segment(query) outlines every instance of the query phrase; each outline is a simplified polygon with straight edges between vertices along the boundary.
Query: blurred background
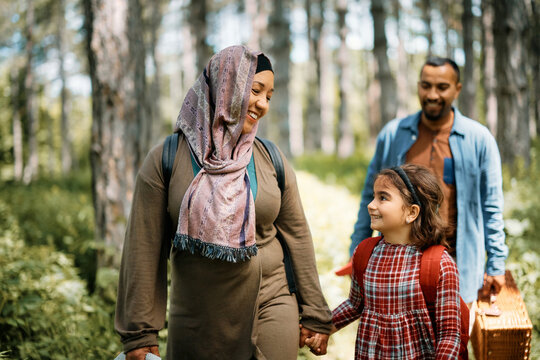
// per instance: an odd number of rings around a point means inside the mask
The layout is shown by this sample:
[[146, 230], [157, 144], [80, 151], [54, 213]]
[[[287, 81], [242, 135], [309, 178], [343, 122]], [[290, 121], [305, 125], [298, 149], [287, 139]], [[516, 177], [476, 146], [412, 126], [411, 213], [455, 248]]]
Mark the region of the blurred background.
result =
[[[185, 95], [213, 53], [233, 44], [243, 44], [269, 55], [275, 71], [275, 90], [269, 113], [260, 123], [258, 135], [276, 142], [296, 168], [303, 202], [314, 238], [321, 281], [331, 308], [339, 304], [348, 294], [349, 280], [335, 277], [332, 270], [345, 263], [367, 165], [372, 155], [375, 137], [386, 121], [420, 110], [416, 90], [420, 67], [428, 56], [452, 57], [461, 68], [462, 93], [456, 105], [462, 113], [486, 125], [497, 139], [504, 165], [505, 221], [510, 254], [508, 264], [525, 300], [534, 327], [532, 359], [539, 357], [540, 307], [540, 204], [539, 200], [540, 66], [540, 0], [309, 0], [0, 0], [0, 95], [0, 359], [112, 359], [121, 349], [119, 338], [114, 332], [113, 320], [120, 255], [136, 174], [149, 149], [170, 134]], [[354, 351], [355, 325], [333, 336], [326, 359], [352, 359]], [[299, 359], [314, 358], [305, 349], [299, 351]], [[165, 328], [160, 339], [167, 341]]]

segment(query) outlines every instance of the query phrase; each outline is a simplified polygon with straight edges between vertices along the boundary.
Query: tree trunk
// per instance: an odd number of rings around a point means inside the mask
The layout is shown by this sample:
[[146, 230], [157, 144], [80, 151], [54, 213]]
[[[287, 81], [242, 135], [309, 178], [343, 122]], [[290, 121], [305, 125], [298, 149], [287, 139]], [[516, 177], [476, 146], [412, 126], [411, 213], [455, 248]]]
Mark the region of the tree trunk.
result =
[[[369, 123], [369, 133], [370, 143], [374, 144], [377, 136], [382, 127], [381, 120], [381, 108], [379, 104], [379, 99], [381, 95], [381, 89], [380, 82], [375, 78], [368, 75], [366, 82], [367, 108]], [[364, 52], [365, 57], [368, 70], [368, 74], [375, 74], [377, 68], [373, 54], [370, 52]]]
[[24, 169], [23, 182], [27, 185], [38, 176], [38, 151], [37, 136], [38, 120], [36, 116], [36, 111], [34, 87], [33, 55], [34, 41], [33, 29], [34, 27], [34, 5], [32, 0], [27, 0], [26, 26], [25, 27], [26, 46], [25, 50], [26, 54], [26, 63], [24, 87], [26, 101], [25, 102], [25, 109], [26, 121], [28, 129], [28, 160]]
[[[320, 46], [323, 22], [324, 1], [316, 1], [306, 0], [305, 4], [307, 19], [307, 37], [309, 48], [309, 59], [307, 77], [307, 96], [306, 103], [310, 105], [305, 108], [306, 127], [305, 142], [307, 150], [312, 152], [321, 149], [322, 143], [326, 141], [326, 150], [328, 151], [329, 144], [328, 137], [330, 137], [330, 144], [333, 140], [333, 133], [325, 134], [323, 122], [324, 120], [321, 114], [321, 91], [320, 87], [321, 79], [321, 61]], [[326, 137], [325, 141], [322, 139]]]
[[273, 8], [270, 14], [268, 26], [268, 36], [264, 39], [271, 43], [263, 43], [263, 49], [269, 49], [268, 53], [272, 61], [275, 74], [274, 86], [276, 90], [272, 99], [271, 109], [268, 113], [267, 118], [268, 137], [276, 142], [280, 148], [287, 156], [290, 155], [289, 120], [288, 112], [289, 106], [289, 90], [290, 48], [291, 50], [289, 15], [290, 11], [288, 0], [275, 0], [273, 3]]
[[145, 105], [145, 49], [141, 33], [142, 27], [141, 10], [138, 0], [84, 0], [86, 18], [85, 23], [90, 73], [92, 84], [92, 112], [93, 116], [91, 146], [91, 159], [96, 227], [96, 241], [104, 244], [104, 251], [98, 252], [98, 267], [110, 266], [118, 267], [127, 218], [130, 211], [136, 173], [147, 151], [149, 127]]
[[375, 123], [380, 125], [375, 127], [380, 130], [382, 126], [395, 117], [397, 105], [396, 102], [397, 97], [395, 81], [391, 73], [387, 55], [387, 41], [385, 31], [385, 25], [386, 15], [383, 2], [377, 1], [371, 1], [371, 13], [373, 18], [374, 34], [374, 52], [377, 62], [376, 78], [380, 85], [380, 92], [379, 99], [381, 119]]
[[534, 120], [536, 132], [535, 135], [540, 137], [540, 57], [540, 43], [538, 40], [538, 34], [540, 34], [540, 1], [536, 0], [530, 0], [530, 5], [529, 9], [531, 22], [530, 53], [531, 75], [531, 93], [532, 115]]
[[69, 109], [68, 90], [66, 84], [65, 58], [66, 50], [65, 36], [64, 35], [66, 30], [65, 23], [65, 0], [60, 0], [58, 17], [57, 32], [57, 44], [59, 60], [59, 75], [61, 83], [60, 101], [61, 111], [61, 164], [62, 174], [66, 175], [71, 172], [73, 165], [73, 148], [71, 132], [71, 128], [68, 117]]
[[393, 9], [397, 24], [397, 35], [399, 40], [398, 47], [398, 57], [397, 55], [398, 70], [396, 77], [397, 94], [398, 102], [396, 116], [399, 117], [404, 117], [409, 113], [408, 109], [409, 97], [410, 94], [409, 89], [409, 83], [407, 75], [408, 73], [408, 57], [405, 48], [403, 37], [401, 33], [402, 26], [401, 5], [399, 0], [393, 0]]
[[23, 153], [23, 136], [21, 116], [20, 85], [20, 68], [14, 64], [11, 68], [10, 81], [11, 79], [11, 98], [13, 126], [12, 128], [13, 132], [13, 145], [14, 167], [14, 179], [17, 181], [21, 181], [23, 176], [23, 168], [24, 164]]
[[197, 76], [204, 68], [212, 55], [212, 51], [206, 42], [208, 35], [208, 29], [206, 17], [207, 15], [207, 0], [191, 0], [189, 5], [188, 20], [191, 30], [191, 37], [194, 42], [194, 46], [196, 54], [196, 60]]
[[156, 144], [162, 140], [162, 132], [163, 128], [161, 108], [161, 72], [160, 63], [158, 59], [156, 50], [159, 38], [158, 35], [163, 13], [163, 0], [145, 2], [146, 7], [150, 9], [150, 13], [146, 22], [146, 32], [149, 36], [147, 53], [151, 61], [153, 69], [153, 73], [150, 79], [149, 90], [147, 98], [148, 102], [147, 107], [149, 111], [149, 118], [152, 124], [150, 135], [150, 145]]
[[350, 82], [349, 63], [350, 54], [347, 47], [346, 38], [349, 31], [346, 24], [345, 19], [347, 12], [347, 0], [338, 0], [336, 4], [336, 12], [338, 16], [338, 28], [340, 40], [340, 46], [338, 52], [338, 65], [339, 95], [338, 132], [338, 156], [342, 158], [350, 156], [354, 151], [354, 138], [352, 128], [348, 114], [348, 95], [352, 93], [352, 87]]
[[463, 48], [465, 55], [465, 63], [461, 80], [463, 87], [459, 101], [460, 111], [466, 116], [472, 118], [476, 118], [475, 103], [476, 85], [474, 71], [474, 61], [473, 36], [474, 19], [472, 11], [472, 0], [462, 0], [463, 8], [462, 20], [463, 32]]
[[452, 27], [451, 25], [452, 21], [453, 7], [452, 9], [453, 1], [451, 0], [442, 0], [441, 5], [441, 14], [443, 19], [445, 31], [444, 29], [445, 36], [446, 50], [446, 56], [453, 59], [454, 55], [454, 49], [453, 45], [450, 40], [450, 31]]
[[512, 164], [516, 159], [521, 158], [528, 164], [530, 159], [530, 145], [528, 99], [527, 61], [527, 32], [528, 26], [526, 8], [523, 0], [498, 0], [493, 2], [494, 10], [494, 20], [493, 25], [496, 56], [495, 61], [497, 80], [498, 125], [497, 138], [500, 147], [502, 162]]
[[335, 89], [334, 80], [336, 77], [334, 70], [336, 68], [334, 62], [332, 49], [330, 47], [322, 45], [327, 38], [328, 40], [328, 27], [325, 27], [322, 31], [321, 38], [319, 43], [320, 65], [320, 84], [318, 88], [320, 89], [320, 114], [322, 126], [322, 137], [323, 149], [326, 148], [330, 153], [330, 149], [335, 149], [334, 131]]
[[322, 133], [322, 123], [320, 105], [320, 91], [319, 87], [320, 81], [320, 64], [319, 41], [321, 34], [322, 22], [320, 8], [310, 0], [306, 0], [305, 6], [307, 21], [307, 37], [309, 54], [307, 75], [306, 98], [305, 102], [310, 105], [305, 107], [305, 120], [306, 127], [305, 140], [306, 150], [312, 152], [321, 149]]
[[253, 50], [262, 50], [261, 45], [261, 36], [265, 33], [268, 21], [268, 15], [265, 8], [264, 4], [259, 0], [244, 0], [245, 10], [248, 16], [251, 21], [251, 32], [250, 37], [248, 41], [248, 47]]
[[494, 19], [492, 0], [484, 0], [482, 4], [482, 67], [483, 71], [481, 71], [484, 94], [483, 110], [485, 117], [485, 122], [494, 136], [497, 134], [497, 98], [495, 94], [496, 83], [495, 68], [495, 54], [493, 34], [493, 28], [492, 26]]
[[[424, 23], [425, 29], [425, 35], [428, 42], [427, 56], [428, 58], [432, 56], [433, 38], [433, 33], [431, 27], [431, 0], [422, 0], [420, 5], [422, 13], [422, 19]], [[374, 0], [372, 1], [378, 1]]]

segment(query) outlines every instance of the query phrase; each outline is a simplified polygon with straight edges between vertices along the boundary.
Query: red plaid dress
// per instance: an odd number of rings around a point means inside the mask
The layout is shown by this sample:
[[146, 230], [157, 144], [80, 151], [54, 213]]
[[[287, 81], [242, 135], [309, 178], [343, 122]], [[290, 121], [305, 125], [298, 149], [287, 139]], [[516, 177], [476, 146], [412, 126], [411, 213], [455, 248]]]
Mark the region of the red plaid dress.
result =
[[439, 283], [437, 287], [436, 314], [437, 334], [435, 335], [419, 282], [419, 275], [421, 252], [414, 245], [391, 245], [383, 239], [375, 247], [365, 270], [363, 287], [358, 286], [357, 280], [353, 271], [351, 288], [349, 298], [333, 310], [333, 323], [339, 329], [360, 318], [356, 342], [355, 359], [457, 359], [460, 340], [460, 310], [458, 273], [456, 265], [450, 256], [445, 251], [441, 260]]

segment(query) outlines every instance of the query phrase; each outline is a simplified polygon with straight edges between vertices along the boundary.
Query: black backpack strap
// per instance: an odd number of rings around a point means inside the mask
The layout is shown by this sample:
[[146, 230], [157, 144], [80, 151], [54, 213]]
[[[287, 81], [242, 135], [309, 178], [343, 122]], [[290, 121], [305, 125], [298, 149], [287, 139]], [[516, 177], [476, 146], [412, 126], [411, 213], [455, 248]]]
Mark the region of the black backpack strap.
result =
[[[277, 182], [283, 196], [285, 185], [285, 175], [283, 161], [278, 149], [276, 145], [269, 140], [256, 137], [262, 143], [270, 157], [277, 174]], [[299, 302], [301, 301], [301, 298], [297, 288], [289, 249], [281, 233], [277, 230], [277, 237], [282, 247], [284, 255], [284, 262], [287, 280], [290, 293], [295, 293]]]
[[280, 189], [283, 195], [285, 184], [285, 175], [283, 163], [281, 156], [277, 147], [274, 143], [269, 140], [257, 137], [258, 140], [262, 143], [270, 157], [276, 171], [278, 185]]
[[179, 134], [178, 133], [174, 133], [166, 137], [164, 144], [162, 155], [162, 168], [164, 179], [165, 187], [168, 193], [168, 187], [172, 173], [176, 151], [177, 151]]
[[[164, 179], [165, 191], [168, 199], [168, 192], [170, 180], [172, 173], [175, 157], [177, 150], [179, 137], [179, 133], [174, 133], [168, 136], [167, 136], [164, 142], [162, 154], [162, 170]], [[166, 251], [167, 255], [169, 257], [172, 244], [172, 239], [174, 232], [172, 224], [169, 216], [166, 216], [165, 231], [165, 238], [163, 242], [164, 247], [163, 251]]]

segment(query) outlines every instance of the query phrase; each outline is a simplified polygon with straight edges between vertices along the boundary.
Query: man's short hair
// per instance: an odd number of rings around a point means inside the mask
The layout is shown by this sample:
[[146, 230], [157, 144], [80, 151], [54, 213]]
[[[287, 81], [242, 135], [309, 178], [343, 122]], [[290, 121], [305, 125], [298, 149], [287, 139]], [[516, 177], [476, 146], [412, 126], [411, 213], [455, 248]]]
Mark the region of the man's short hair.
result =
[[431, 66], [439, 67], [440, 66], [444, 66], [445, 64], [449, 64], [454, 70], [456, 74], [457, 78], [457, 83], [461, 82], [460, 81], [460, 71], [458, 65], [453, 60], [449, 58], [437, 57], [431, 57], [426, 60], [426, 61], [422, 67], [421, 73], [423, 70], [424, 66], [428, 65]]

